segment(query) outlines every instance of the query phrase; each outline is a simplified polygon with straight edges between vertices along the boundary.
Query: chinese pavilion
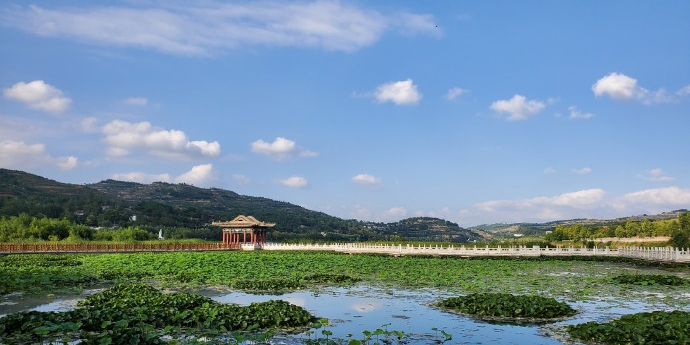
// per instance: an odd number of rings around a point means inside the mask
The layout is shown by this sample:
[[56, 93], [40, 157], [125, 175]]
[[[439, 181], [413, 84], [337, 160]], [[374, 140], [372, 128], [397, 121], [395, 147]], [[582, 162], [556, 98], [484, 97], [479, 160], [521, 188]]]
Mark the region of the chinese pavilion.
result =
[[261, 245], [266, 243], [267, 237], [267, 229], [275, 226], [275, 223], [268, 223], [260, 221], [251, 216], [239, 215], [231, 221], [212, 222], [212, 225], [222, 228], [222, 244], [238, 245], [241, 244]]

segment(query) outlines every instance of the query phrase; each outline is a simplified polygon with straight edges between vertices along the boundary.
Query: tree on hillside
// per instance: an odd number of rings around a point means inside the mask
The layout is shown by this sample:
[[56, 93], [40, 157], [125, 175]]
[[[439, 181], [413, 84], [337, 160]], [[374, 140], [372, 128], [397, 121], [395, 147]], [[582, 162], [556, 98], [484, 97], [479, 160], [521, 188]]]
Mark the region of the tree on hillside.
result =
[[678, 228], [674, 229], [668, 244], [676, 248], [690, 248], [690, 212], [686, 212], [678, 215]]

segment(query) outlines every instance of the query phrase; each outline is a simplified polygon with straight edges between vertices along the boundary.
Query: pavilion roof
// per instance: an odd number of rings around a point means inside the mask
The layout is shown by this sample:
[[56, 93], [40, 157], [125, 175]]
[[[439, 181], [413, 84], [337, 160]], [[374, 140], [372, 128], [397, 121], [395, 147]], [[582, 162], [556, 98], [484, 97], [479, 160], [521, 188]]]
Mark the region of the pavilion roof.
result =
[[214, 226], [230, 228], [250, 228], [257, 227], [268, 228], [272, 227], [276, 225], [275, 223], [271, 223], [263, 222], [258, 220], [252, 216], [239, 215], [230, 221], [226, 221], [212, 222], [213, 227]]

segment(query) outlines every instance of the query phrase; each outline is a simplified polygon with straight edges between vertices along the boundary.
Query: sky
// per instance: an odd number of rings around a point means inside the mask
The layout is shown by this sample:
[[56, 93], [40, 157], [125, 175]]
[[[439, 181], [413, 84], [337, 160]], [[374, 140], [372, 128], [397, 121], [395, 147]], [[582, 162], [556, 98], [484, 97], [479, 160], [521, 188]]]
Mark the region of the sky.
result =
[[160, 181], [226, 189], [242, 194], [284, 201], [346, 219], [387, 222], [418, 216], [439, 217], [465, 226], [503, 222], [539, 222], [577, 218], [605, 219], [690, 208], [690, 1], [348, 1], [148, 1], [1, 1], [0, 15], [0, 167], [33, 173], [62, 182], [81, 184], [111, 179], [148, 183]]

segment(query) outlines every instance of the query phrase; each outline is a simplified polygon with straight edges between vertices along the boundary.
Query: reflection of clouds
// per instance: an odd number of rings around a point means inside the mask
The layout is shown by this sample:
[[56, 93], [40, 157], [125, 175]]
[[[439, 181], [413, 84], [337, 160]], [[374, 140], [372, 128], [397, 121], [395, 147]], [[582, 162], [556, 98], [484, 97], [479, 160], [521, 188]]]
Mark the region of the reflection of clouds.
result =
[[305, 307], [307, 302], [305, 298], [290, 296], [292, 297], [280, 298], [288, 302], [297, 306], [304, 307]]
[[359, 300], [352, 303], [351, 307], [352, 309], [362, 313], [366, 313], [371, 312], [375, 310], [381, 306], [381, 302], [374, 299], [362, 299], [364, 300]]

